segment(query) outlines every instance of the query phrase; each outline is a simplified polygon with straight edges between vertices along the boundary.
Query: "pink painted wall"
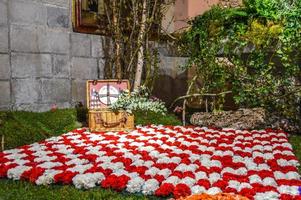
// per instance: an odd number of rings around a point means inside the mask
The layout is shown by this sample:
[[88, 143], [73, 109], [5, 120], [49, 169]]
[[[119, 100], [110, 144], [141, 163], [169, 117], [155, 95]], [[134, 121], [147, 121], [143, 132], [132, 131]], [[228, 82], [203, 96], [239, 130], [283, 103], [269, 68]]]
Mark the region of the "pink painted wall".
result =
[[175, 1], [174, 10], [174, 27], [175, 31], [185, 27], [187, 26], [187, 21], [192, 18], [198, 15], [202, 14], [206, 11], [210, 9], [211, 6], [219, 3], [219, 0], [177, 0]]

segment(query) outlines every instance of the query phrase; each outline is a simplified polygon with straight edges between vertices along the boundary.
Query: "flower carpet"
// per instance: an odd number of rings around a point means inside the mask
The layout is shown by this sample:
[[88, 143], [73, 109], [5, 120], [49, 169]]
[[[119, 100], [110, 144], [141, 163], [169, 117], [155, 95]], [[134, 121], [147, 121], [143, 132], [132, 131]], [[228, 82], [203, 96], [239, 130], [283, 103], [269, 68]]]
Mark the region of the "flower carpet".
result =
[[145, 195], [168, 196], [177, 198], [199, 193], [216, 194], [223, 192], [239, 194], [250, 199], [262, 200], [285, 199], [301, 199], [301, 182], [297, 167], [299, 163], [293, 152], [292, 147], [288, 142], [287, 134], [281, 131], [270, 130], [250, 131], [244, 131], [228, 129], [212, 129], [203, 127], [163, 126], [149, 125], [151, 126], [139, 126], [132, 132], [90, 132], [85, 128], [75, 130], [57, 137], [53, 137], [41, 142], [5, 151], [0, 153], [0, 177], [16, 180], [28, 180], [38, 185], [59, 184], [72, 184], [77, 188], [89, 189], [94, 187], [111, 188], [118, 191], [126, 191], [132, 193], [141, 193]]

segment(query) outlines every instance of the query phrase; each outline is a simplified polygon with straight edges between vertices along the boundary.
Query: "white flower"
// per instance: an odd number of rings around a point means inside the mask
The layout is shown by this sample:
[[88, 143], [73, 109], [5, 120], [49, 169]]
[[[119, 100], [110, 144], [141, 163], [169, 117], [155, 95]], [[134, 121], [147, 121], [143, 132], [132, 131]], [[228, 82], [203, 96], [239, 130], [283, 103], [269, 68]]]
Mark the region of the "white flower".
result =
[[129, 172], [123, 169], [118, 169], [120, 170], [115, 170], [117, 171], [113, 172], [114, 175], [119, 176], [124, 175], [128, 175], [129, 173]]
[[142, 193], [145, 195], [152, 195], [159, 187], [159, 182], [155, 179], [151, 179], [147, 180], [144, 184], [142, 188]]
[[165, 180], [161, 183], [163, 184], [164, 183], [170, 183], [175, 185], [179, 183], [180, 181], [180, 179], [176, 176], [171, 176], [169, 177]]
[[96, 162], [110, 163], [110, 162], [117, 157], [114, 156], [100, 156], [102, 157], [98, 157], [96, 160]]
[[205, 193], [207, 191], [205, 187], [197, 185], [196, 185], [192, 187], [191, 190], [192, 194], [198, 194]]
[[236, 174], [236, 172], [233, 168], [229, 167], [225, 167], [227, 168], [223, 168], [221, 172], [221, 174], [227, 173], [227, 172], [232, 174]]
[[235, 162], [244, 162], [244, 158], [240, 156], [236, 155], [234, 155], [232, 159], [234, 163]]
[[17, 159], [15, 160], [6, 162], [5, 164], [9, 165], [7, 164], [13, 164], [14, 163], [19, 165], [20, 166], [26, 165], [24, 164], [31, 162], [29, 160], [25, 160], [19, 159], [20, 160]]
[[295, 166], [296, 167], [300, 166], [300, 164], [298, 160], [295, 160], [293, 159], [288, 161], [289, 165]]
[[92, 164], [88, 164], [84, 165], [86, 164], [83, 165], [79, 164], [71, 168], [68, 168], [68, 171], [75, 172], [79, 172], [81, 174], [85, 172], [85, 171], [89, 169], [94, 165]]
[[235, 170], [237, 175], [246, 175], [248, 171], [245, 167], [241, 167], [239, 168], [236, 170]]
[[155, 167], [153, 167], [149, 168], [149, 169], [145, 171], [145, 175], [151, 175], [152, 177], [156, 175], [156, 174], [161, 170]]
[[13, 154], [6, 155], [6, 158], [10, 159], [14, 159], [15, 160], [23, 158], [27, 156], [27, 154], [21, 153], [11, 153]]
[[163, 169], [161, 170], [156, 174], [164, 176], [164, 178], [166, 178], [171, 174], [171, 170], [167, 169]]
[[159, 158], [157, 161], [157, 163], [171, 163], [171, 159], [168, 157], [162, 157], [164, 158]]
[[138, 159], [135, 161], [130, 165], [135, 166], [141, 166], [145, 163], [144, 162], [143, 160], [138, 160]]
[[38, 185], [48, 185], [52, 183], [53, 183], [54, 179], [54, 176], [63, 172], [62, 170], [56, 170], [50, 169], [48, 170], [44, 170], [46, 171], [42, 174], [44, 175], [39, 176], [37, 180], [34, 182]]
[[149, 155], [153, 158], [158, 158], [160, 154], [158, 151], [154, 150], [155, 151], [151, 151]]
[[67, 162], [66, 161], [66, 165], [70, 165], [75, 164], [76, 165], [80, 165], [84, 164], [89, 163], [89, 160], [76, 158], [71, 160]]
[[219, 180], [220, 178], [221, 180], [221, 177], [219, 173], [213, 173], [209, 174], [209, 180], [211, 184], [212, 184]]
[[48, 162], [56, 159], [58, 157], [54, 156], [48, 156], [46, 155], [42, 157], [38, 157], [34, 159], [34, 162]]
[[247, 188], [252, 188], [252, 186], [248, 183], [241, 183], [238, 189], [238, 191], [239, 193], [242, 189]]
[[38, 167], [45, 168], [46, 169], [50, 169], [54, 167], [60, 166], [64, 165], [62, 163], [58, 162], [53, 162], [49, 161], [51, 162], [45, 162], [41, 164], [38, 165]]
[[84, 174], [79, 174], [74, 177], [73, 177], [72, 181], [76, 188], [80, 189], [83, 188], [87, 189], [95, 187], [97, 183], [99, 184], [103, 179], [104, 181], [105, 176], [101, 173], [88, 173]]
[[207, 179], [208, 178], [206, 173], [202, 171], [198, 171], [200, 172], [195, 173], [195, 176], [196, 180], [205, 179]]
[[265, 153], [263, 156], [265, 160], [269, 160], [274, 158], [274, 155], [271, 153]]
[[272, 192], [257, 193], [256, 194], [254, 197], [255, 200], [278, 200], [279, 198], [279, 194], [275, 192], [271, 191]]
[[233, 180], [231, 180], [228, 182], [228, 186], [237, 190], [238, 191], [240, 187], [240, 185], [241, 183], [237, 181]]
[[209, 188], [206, 193], [210, 195], [214, 195], [222, 192], [222, 190], [220, 188], [216, 187], [211, 187], [213, 188]]
[[300, 180], [300, 175], [296, 172], [291, 171], [291, 172], [286, 173], [286, 176], [285, 174], [286, 179], [291, 180]]
[[175, 170], [178, 171], [186, 172], [187, 171], [194, 171], [199, 167], [195, 164], [191, 164], [187, 165], [183, 163], [182, 163], [176, 167]]
[[32, 168], [28, 166], [15, 166], [17, 167], [12, 168], [7, 171], [7, 177], [14, 180], [19, 180], [22, 174], [26, 171], [30, 170]]
[[282, 185], [280, 186], [276, 189], [280, 192], [278, 193], [284, 194], [295, 195], [299, 195], [299, 191], [298, 188], [299, 190], [298, 186], [290, 186]]
[[262, 181], [261, 177], [255, 174], [250, 176], [249, 175], [249, 180], [250, 184], [257, 183], [262, 183]]
[[267, 164], [263, 163], [258, 165], [258, 170], [270, 170], [270, 168]]
[[274, 174], [275, 179], [277, 180], [282, 179], [286, 179], [286, 174], [283, 173], [279, 171], [275, 171]]
[[275, 178], [267, 177], [263, 179], [263, 185], [268, 186], [273, 186], [277, 187], [277, 184], [275, 180], [273, 179]]
[[145, 182], [144, 179], [140, 178], [142, 177], [137, 177], [135, 178], [134, 178], [130, 180], [129, 181], [127, 185], [127, 186], [126, 190], [131, 193], [140, 192]]
[[192, 187], [196, 182], [196, 180], [190, 177], [186, 177], [182, 179], [181, 179], [179, 183], [181, 183], [185, 184], [190, 187]]

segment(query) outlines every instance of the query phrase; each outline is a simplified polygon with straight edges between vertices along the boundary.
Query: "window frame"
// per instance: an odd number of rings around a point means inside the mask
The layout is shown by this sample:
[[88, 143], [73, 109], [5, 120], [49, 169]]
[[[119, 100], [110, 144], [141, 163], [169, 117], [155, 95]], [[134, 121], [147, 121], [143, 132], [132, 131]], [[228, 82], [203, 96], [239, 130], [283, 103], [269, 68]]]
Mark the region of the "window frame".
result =
[[94, 24], [84, 24], [82, 18], [82, 0], [73, 0], [72, 3], [72, 21], [73, 31], [76, 32], [90, 34], [103, 35], [108, 36], [108, 32], [107, 32], [105, 27], [106, 27], [105, 23], [106, 23], [104, 18], [103, 25], [104, 27], [100, 29], [98, 28], [100, 27]]

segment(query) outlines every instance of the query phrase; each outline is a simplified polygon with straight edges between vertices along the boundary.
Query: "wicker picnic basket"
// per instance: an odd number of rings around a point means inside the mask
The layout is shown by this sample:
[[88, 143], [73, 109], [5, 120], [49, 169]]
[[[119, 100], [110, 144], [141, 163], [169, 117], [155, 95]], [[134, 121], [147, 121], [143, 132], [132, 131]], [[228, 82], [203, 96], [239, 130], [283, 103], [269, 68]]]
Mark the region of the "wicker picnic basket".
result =
[[108, 108], [109, 105], [115, 101], [116, 101], [121, 91], [125, 90], [130, 88], [129, 81], [125, 80], [117, 81], [119, 80], [88, 80], [87, 83], [87, 103], [88, 111], [88, 119], [89, 127], [91, 131], [128, 131], [134, 129], [134, 115], [128, 113], [122, 110], [116, 111], [115, 112]]

